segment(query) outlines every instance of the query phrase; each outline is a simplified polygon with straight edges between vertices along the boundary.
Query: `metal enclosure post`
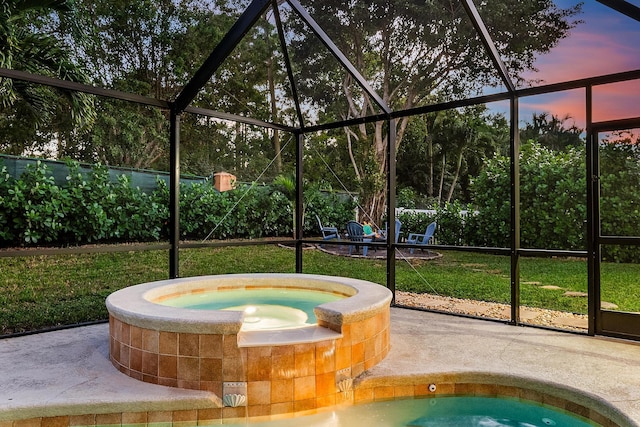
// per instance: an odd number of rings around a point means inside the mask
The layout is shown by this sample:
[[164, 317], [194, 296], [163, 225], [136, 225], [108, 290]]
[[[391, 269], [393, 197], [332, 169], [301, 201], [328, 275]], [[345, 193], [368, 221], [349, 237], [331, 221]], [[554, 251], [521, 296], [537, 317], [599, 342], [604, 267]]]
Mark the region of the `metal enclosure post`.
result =
[[296, 189], [295, 212], [295, 241], [296, 273], [302, 273], [302, 243], [301, 239], [303, 238], [303, 204], [304, 200], [303, 183], [303, 136], [300, 132], [296, 132]]
[[279, 0], [272, 0], [272, 9], [274, 16], [284, 62], [286, 69], [289, 84], [291, 89], [291, 93], [295, 106], [296, 115], [299, 123], [299, 127], [304, 127], [304, 118], [300, 104], [298, 92], [293, 70], [292, 69], [286, 40], [285, 31], [283, 27], [278, 5]]
[[170, 253], [169, 256], [169, 276], [171, 279], [179, 277], [179, 242], [180, 238], [179, 217], [179, 204], [180, 192], [179, 188], [180, 180], [180, 158], [179, 154], [180, 134], [180, 115], [176, 113], [176, 110], [172, 108], [170, 112], [170, 192], [169, 209], [170, 213], [169, 224]]
[[395, 274], [395, 254], [396, 244], [395, 239], [396, 231], [396, 217], [395, 213], [396, 201], [396, 120], [390, 119], [387, 123], [388, 127], [387, 162], [387, 234], [386, 238], [387, 248], [387, 287], [392, 293], [392, 299], [391, 304], [395, 304]]
[[596, 330], [602, 329], [598, 326], [600, 303], [600, 291], [599, 246], [597, 240], [599, 233], [599, 201], [598, 197], [599, 181], [598, 150], [597, 138], [594, 133], [592, 121], [593, 92], [591, 84], [586, 89], [585, 99], [586, 103], [586, 153], [587, 211], [587, 254], [588, 308], [588, 335], [595, 335]]
[[518, 324], [520, 320], [520, 276], [519, 272], [520, 228], [520, 177], [519, 158], [520, 146], [518, 122], [519, 120], [519, 103], [517, 97], [512, 97], [510, 104], [510, 139], [511, 151], [510, 155], [511, 187], [511, 193], [510, 197], [511, 205], [511, 310], [511, 323]]

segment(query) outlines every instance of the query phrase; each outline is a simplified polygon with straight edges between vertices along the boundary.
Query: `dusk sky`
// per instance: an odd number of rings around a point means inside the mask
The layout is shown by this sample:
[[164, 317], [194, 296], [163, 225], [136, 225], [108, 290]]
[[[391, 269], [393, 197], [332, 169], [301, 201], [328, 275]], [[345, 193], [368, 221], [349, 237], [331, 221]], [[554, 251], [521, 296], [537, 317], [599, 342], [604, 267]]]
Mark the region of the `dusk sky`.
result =
[[[640, 69], [640, 22], [617, 12], [593, 0], [584, 0], [583, 12], [579, 18], [584, 22], [580, 24], [548, 54], [539, 57], [536, 66], [540, 71], [535, 74], [535, 78], [544, 80], [541, 84], [547, 84], [613, 73]], [[594, 121], [601, 121], [640, 116], [640, 79], [629, 83], [603, 86], [594, 89]], [[577, 126], [585, 128], [585, 90], [578, 90], [556, 94], [524, 98], [520, 99], [520, 122], [531, 122], [532, 112], [546, 112], [562, 117], [568, 114], [574, 119]], [[569, 7], [579, 3], [574, 0], [556, 0], [559, 7]], [[631, 0], [630, 3], [640, 6], [640, 0]]]

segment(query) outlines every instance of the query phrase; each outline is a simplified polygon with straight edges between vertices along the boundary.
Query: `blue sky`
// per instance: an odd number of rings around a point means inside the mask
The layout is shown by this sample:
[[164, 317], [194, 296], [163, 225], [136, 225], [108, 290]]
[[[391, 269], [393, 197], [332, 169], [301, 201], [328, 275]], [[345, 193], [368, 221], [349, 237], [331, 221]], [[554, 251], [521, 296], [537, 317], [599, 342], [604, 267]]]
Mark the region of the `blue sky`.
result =
[[[535, 65], [540, 71], [528, 76], [544, 80], [541, 84], [547, 84], [625, 71], [640, 69], [640, 22], [617, 12], [593, 0], [584, 0], [583, 12], [579, 18], [584, 22], [580, 24], [548, 54], [540, 56]], [[629, 83], [603, 86], [594, 89], [594, 121], [601, 121], [640, 116], [640, 79]], [[585, 126], [585, 115], [584, 90], [578, 90], [549, 95], [524, 98], [520, 100], [520, 122], [530, 121], [533, 112], [546, 112], [562, 117], [569, 114], [580, 128]], [[579, 3], [574, 0], [557, 0], [558, 7], [569, 7]], [[629, 2], [640, 7], [640, 0], [633, 0]]]

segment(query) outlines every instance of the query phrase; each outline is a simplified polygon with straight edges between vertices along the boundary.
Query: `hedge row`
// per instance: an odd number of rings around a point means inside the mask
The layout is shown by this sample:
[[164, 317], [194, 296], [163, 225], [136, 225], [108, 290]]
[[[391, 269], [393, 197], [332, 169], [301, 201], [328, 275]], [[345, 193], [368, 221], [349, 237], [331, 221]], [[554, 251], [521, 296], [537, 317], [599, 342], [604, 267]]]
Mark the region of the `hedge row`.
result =
[[[93, 242], [151, 241], [168, 239], [169, 193], [166, 183], [159, 181], [157, 191], [145, 193], [131, 186], [129, 179], [123, 174], [116, 183], [111, 181], [106, 167], [96, 166], [88, 175], [80, 173], [76, 165], [71, 164], [66, 186], [57, 186], [43, 163], [37, 163], [16, 179], [11, 177], [3, 166], [0, 172], [0, 246], [83, 244]], [[522, 145], [520, 162], [521, 247], [569, 250], [586, 250], [586, 186], [584, 149], [578, 148], [557, 152], [532, 143]], [[221, 194], [206, 184], [181, 185], [180, 222], [182, 238], [192, 240], [291, 236], [293, 231], [292, 203], [277, 187], [245, 186]], [[473, 182], [474, 206], [464, 206], [456, 202], [435, 208], [435, 215], [406, 212], [399, 214], [403, 233], [423, 232], [431, 221], [437, 221], [436, 240], [443, 245], [510, 247], [510, 187], [509, 158], [499, 157], [487, 162], [483, 171]], [[601, 208], [603, 234], [626, 236], [640, 235], [638, 219], [640, 212], [640, 149], [634, 146], [610, 145], [602, 148], [601, 158], [602, 172], [600, 182], [603, 200]], [[333, 193], [324, 193], [312, 186], [305, 186], [304, 235], [318, 235], [316, 213], [325, 224], [343, 225], [354, 216], [354, 203]], [[603, 245], [603, 260], [622, 262], [640, 262], [636, 247]], [[463, 216], [463, 209], [472, 213]]]
[[[586, 195], [585, 153], [583, 148], [573, 148], [563, 151], [549, 150], [535, 143], [522, 145], [520, 160], [520, 205], [521, 247], [528, 248], [570, 250], [586, 250], [586, 220], [587, 216]], [[406, 212], [399, 215], [403, 230], [423, 231], [431, 221], [437, 221], [438, 227], [435, 236], [439, 244], [452, 245], [499, 247], [510, 247], [510, 200], [510, 158], [498, 157], [487, 162], [482, 172], [473, 182], [474, 206], [466, 206], [454, 203], [435, 209], [436, 213], [429, 215]], [[603, 235], [622, 236], [639, 236], [640, 230], [640, 145], [609, 144], [600, 147], [601, 231]], [[614, 262], [640, 262], [640, 253], [635, 246], [602, 245], [601, 250], [602, 260]], [[474, 214], [463, 215], [464, 209]]]
[[[38, 162], [16, 179], [9, 175], [4, 166], [0, 168], [0, 246], [63, 245], [105, 242], [155, 241], [168, 239], [169, 193], [166, 182], [159, 180], [157, 189], [150, 194], [132, 187], [127, 175], [120, 176], [117, 183], [110, 181], [107, 167], [97, 166], [87, 175], [79, 172], [77, 164], [71, 164], [66, 186], [56, 185], [45, 164]], [[183, 239], [199, 240], [203, 239], [254, 238], [292, 235], [292, 204], [282, 193], [263, 186], [243, 186], [231, 191], [219, 193], [210, 184], [181, 184], [180, 213], [180, 226]], [[345, 223], [353, 217], [354, 205], [333, 194], [323, 194], [322, 197], [310, 197], [314, 201], [306, 206], [305, 232], [313, 235], [319, 232], [314, 214], [318, 214], [328, 222]]]

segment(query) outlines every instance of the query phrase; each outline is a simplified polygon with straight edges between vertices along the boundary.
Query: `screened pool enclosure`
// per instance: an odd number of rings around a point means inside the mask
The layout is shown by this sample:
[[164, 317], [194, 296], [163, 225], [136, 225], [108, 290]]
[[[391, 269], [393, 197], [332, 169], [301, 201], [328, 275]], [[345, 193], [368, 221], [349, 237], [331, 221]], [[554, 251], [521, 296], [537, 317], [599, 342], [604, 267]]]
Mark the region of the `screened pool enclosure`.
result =
[[[457, 195], [474, 204], [465, 191], [477, 180], [483, 165], [472, 165], [465, 153], [483, 151], [477, 156], [499, 155], [508, 160], [508, 183], [495, 205], [509, 216], [502, 224], [505, 244], [501, 246], [458, 238], [437, 240], [427, 249], [443, 255], [436, 263], [447, 264], [448, 254], [466, 254], [456, 265], [479, 274], [488, 274], [504, 285], [501, 293], [488, 290], [490, 298], [476, 297], [492, 284], [466, 283], [475, 293], [460, 290], [449, 297], [494, 300], [501, 294], [510, 324], [529, 324], [520, 311], [523, 306], [545, 307], [544, 296], [536, 302], [522, 297], [524, 287], [543, 287], [523, 277], [522, 269], [535, 273], [541, 258], [550, 262], [570, 259], [577, 271], [575, 279], [585, 291], [563, 309], [582, 312], [586, 319], [583, 333], [640, 339], [640, 308], [610, 300], [622, 292], [616, 289], [621, 279], [617, 264], [631, 262], [640, 250], [639, 200], [625, 200], [624, 186], [634, 187], [632, 179], [603, 186], [620, 173], [619, 164], [606, 150], [614, 142], [629, 152], [623, 167], [636, 168], [640, 125], [640, 53], [630, 40], [640, 40], [640, 6], [629, 0], [600, 0], [583, 5], [568, 1], [544, 2], [536, 7], [508, 1], [350, 2], [299, 0], [246, 0], [234, 5], [235, 14], [212, 4], [210, 14], [225, 17], [215, 21], [217, 36], [199, 26], [201, 46], [210, 46], [207, 57], [192, 64], [173, 65], [176, 91], [150, 90], [116, 82], [117, 68], [102, 68], [102, 86], [37, 74], [28, 68], [0, 68], [0, 76], [17, 84], [59, 89], [65, 93], [82, 93], [120, 105], [134, 105], [147, 117], [157, 113], [165, 122], [153, 131], [167, 136], [168, 148], [165, 164], [170, 175], [168, 241], [145, 245], [92, 247], [78, 246], [2, 250], [2, 258], [109, 252], [166, 251], [170, 279], [186, 274], [181, 261], [202, 249], [282, 244], [291, 248], [291, 270], [300, 273], [307, 272], [308, 247], [318, 245], [319, 228], [304, 225], [316, 220], [306, 215], [305, 193], [315, 182], [331, 180], [334, 188], [355, 196], [359, 220], [369, 216], [390, 236], [396, 235], [396, 220], [402, 211], [398, 188], [429, 181], [429, 193], [440, 202], [455, 202]], [[283, 161], [292, 173], [291, 207], [293, 236], [264, 239], [210, 239], [212, 229], [201, 230], [198, 238], [186, 239], [181, 228], [180, 177], [187, 159], [191, 166], [206, 157], [212, 164], [228, 154], [239, 172], [261, 157], [263, 161], [247, 181], [261, 181], [260, 171]], [[561, 111], [576, 122], [581, 146], [575, 146], [582, 169], [577, 180], [584, 183], [580, 193], [565, 201], [567, 207], [551, 212], [537, 206], [537, 199], [520, 191], [533, 175], [522, 163], [521, 127], [532, 112]], [[439, 272], [419, 269], [424, 265], [403, 255], [414, 245], [401, 238], [367, 243], [373, 262], [386, 264], [384, 284], [395, 293], [414, 279], [438, 288]], [[561, 247], [547, 237], [548, 247], [528, 244], [539, 231], [522, 213], [529, 210], [547, 217], [549, 235], [565, 233], [554, 226], [555, 218], [575, 215], [573, 226], [580, 238], [573, 247]], [[475, 107], [502, 116], [505, 123], [502, 150], [484, 144], [483, 129], [465, 132], [473, 126], [467, 119]], [[439, 148], [454, 165], [447, 172], [435, 162], [410, 162], [418, 156], [410, 147], [432, 147], [439, 128], [443, 133]], [[196, 138], [194, 128], [211, 141], [223, 134], [231, 141], [217, 146], [216, 150], [197, 152], [182, 148]], [[314, 273], [350, 274], [330, 261], [314, 261]], [[608, 20], [618, 22], [621, 30], [606, 44], [599, 32]], [[257, 135], [264, 140], [259, 152], [240, 149], [240, 143]], [[628, 209], [631, 225], [622, 227], [612, 212]], [[321, 242], [327, 253], [349, 243], [333, 239]], [[559, 187], [538, 187], [537, 194], [569, 194]], [[166, 44], [187, 53], [190, 48], [175, 37]], [[463, 120], [455, 128], [442, 125], [453, 116]], [[464, 132], [459, 144], [445, 130]], [[492, 263], [502, 260], [509, 269], [500, 273]], [[408, 229], [406, 222], [400, 231], [402, 236], [423, 231]], [[631, 254], [609, 263], [609, 254]], [[130, 58], [122, 57], [120, 67], [133, 66]], [[569, 291], [569, 284], [546, 283]], [[569, 209], [577, 203], [585, 208], [577, 213]], [[115, 41], [104, 37], [105, 51]], [[420, 135], [417, 123], [430, 129]], [[484, 257], [474, 265], [472, 253]], [[410, 307], [396, 298], [395, 305]], [[259, 75], [263, 82], [250, 81]]]

